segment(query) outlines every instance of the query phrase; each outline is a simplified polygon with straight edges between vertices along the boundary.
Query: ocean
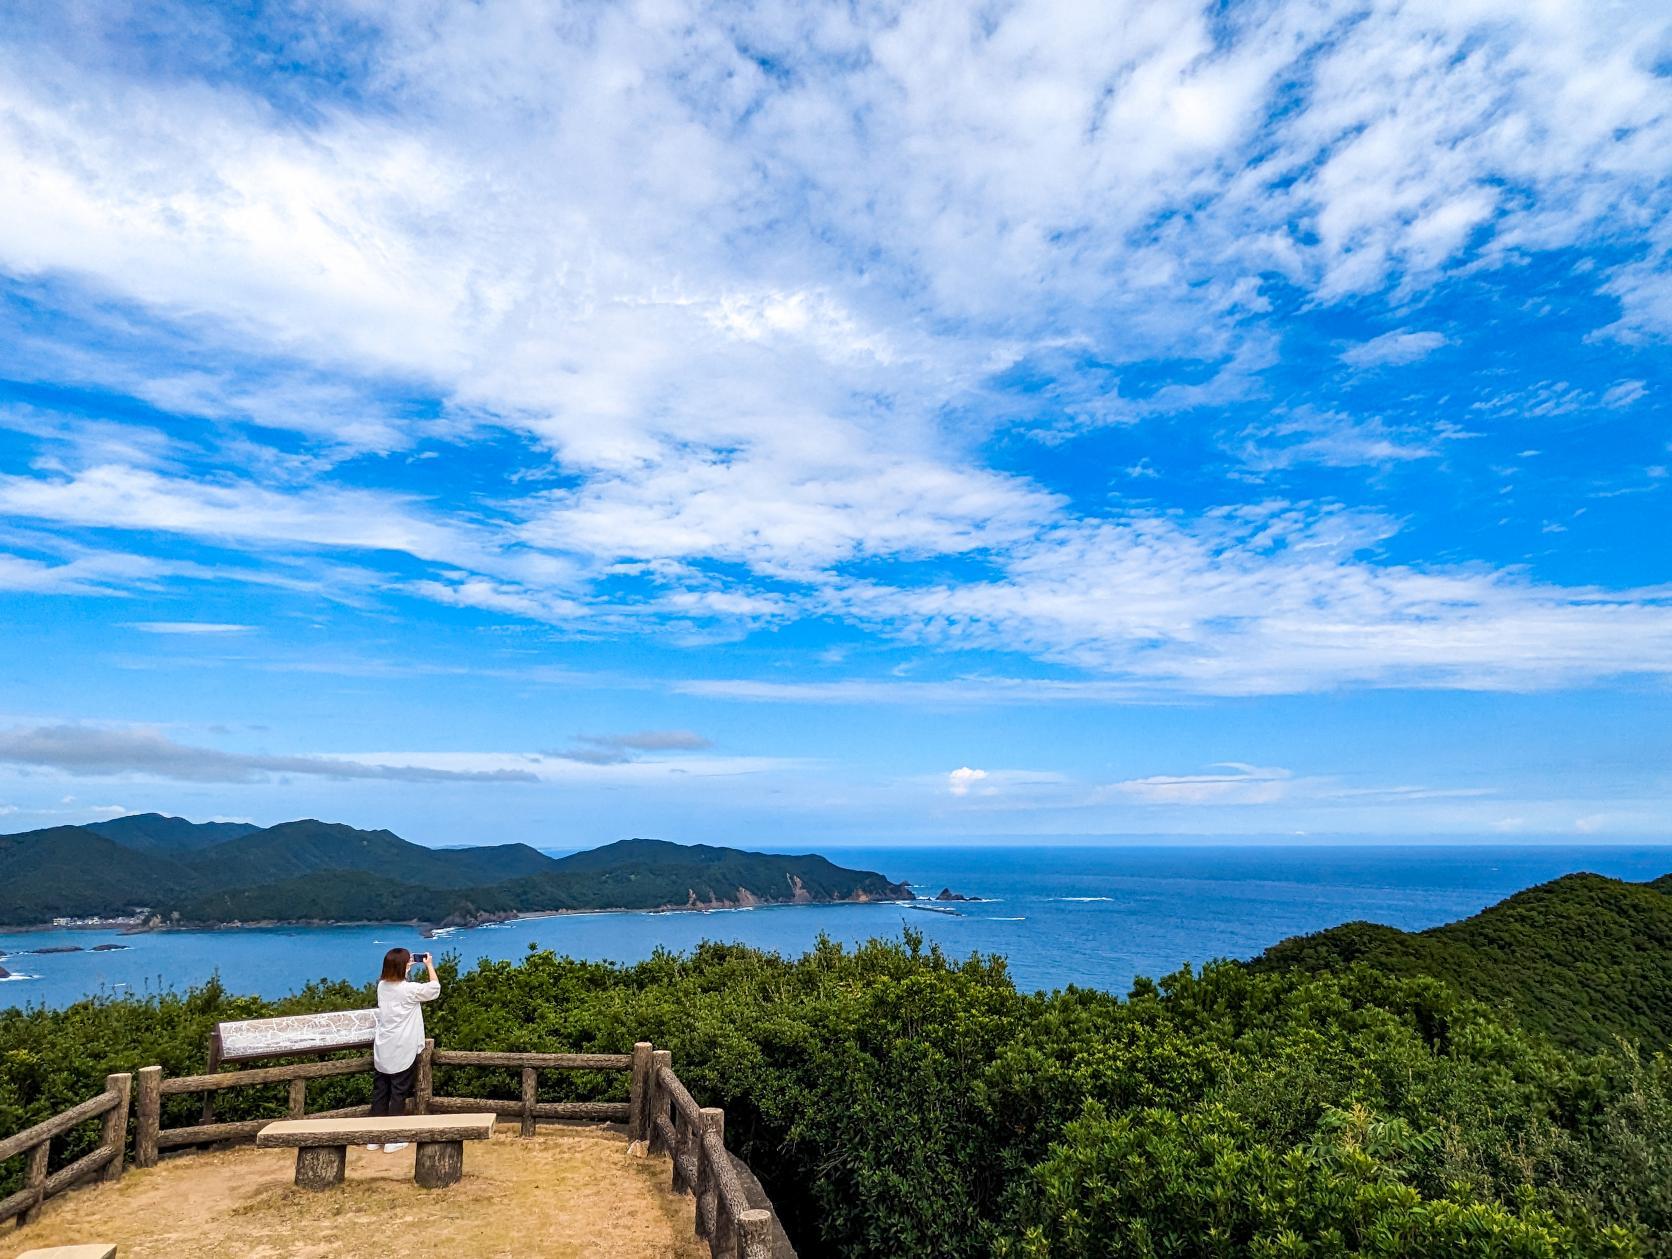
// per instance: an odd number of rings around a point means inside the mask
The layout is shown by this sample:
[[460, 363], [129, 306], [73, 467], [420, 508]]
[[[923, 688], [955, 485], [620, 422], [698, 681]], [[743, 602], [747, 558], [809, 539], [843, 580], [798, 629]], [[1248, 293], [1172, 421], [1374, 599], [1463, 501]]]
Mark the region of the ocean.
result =
[[[633, 962], [661, 947], [686, 951], [705, 939], [743, 943], [792, 955], [806, 951], [821, 933], [849, 944], [914, 928], [952, 955], [1002, 953], [1018, 986], [1029, 991], [1076, 985], [1126, 993], [1136, 975], [1159, 977], [1188, 962], [1250, 957], [1286, 937], [1360, 918], [1415, 930], [1465, 917], [1523, 888], [1578, 870], [1643, 881], [1672, 871], [1672, 846], [1281, 846], [820, 848], [837, 863], [878, 870], [931, 897], [943, 887], [986, 899], [945, 914], [889, 905], [774, 907], [702, 913], [618, 913], [541, 918], [453, 932], [426, 945], [414, 929], [399, 926], [284, 928], [135, 934], [79, 929], [0, 934], [0, 961], [15, 977], [0, 983], [0, 1005], [63, 1005], [89, 995], [143, 994], [198, 985], [217, 972], [229, 990], [278, 997], [313, 979], [374, 979], [383, 950], [397, 944], [455, 954], [466, 967], [480, 958], [515, 959], [534, 945], [581, 958]], [[41, 953], [34, 950], [71, 946], [80, 952]], [[92, 951], [97, 944], [125, 945], [120, 951]]]

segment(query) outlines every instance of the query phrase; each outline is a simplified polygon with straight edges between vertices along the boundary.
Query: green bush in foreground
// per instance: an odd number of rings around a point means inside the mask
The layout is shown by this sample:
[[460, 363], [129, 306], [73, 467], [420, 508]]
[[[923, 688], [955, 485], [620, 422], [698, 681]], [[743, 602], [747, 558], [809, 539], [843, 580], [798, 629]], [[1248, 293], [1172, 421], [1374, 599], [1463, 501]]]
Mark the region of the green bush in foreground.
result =
[[[1432, 979], [1394, 977], [1361, 967], [1319, 976], [1218, 964], [1138, 985], [1128, 1000], [1076, 988], [1048, 995], [1017, 993], [1000, 959], [952, 960], [910, 936], [849, 951], [825, 942], [798, 960], [720, 944], [623, 968], [532, 952], [518, 963], [486, 962], [448, 980], [429, 1027], [440, 1043], [458, 1048], [622, 1050], [641, 1038], [673, 1050], [678, 1073], [704, 1102], [726, 1107], [728, 1140], [760, 1173], [804, 1257], [1075, 1259], [1093, 1256], [1672, 1255], [1672, 1072], [1665, 1058], [1623, 1044], [1592, 1054], [1565, 1048]], [[270, 1007], [208, 987], [183, 998], [84, 1002], [65, 1010], [0, 1013], [0, 1129], [9, 1131], [88, 1095], [107, 1072], [161, 1060], [171, 1072], [198, 1069], [207, 1028], [218, 1018], [364, 1003], [367, 989], [321, 984]], [[624, 1094], [623, 1077], [554, 1078], [548, 1096]], [[438, 1082], [448, 1092], [515, 1091], [510, 1077], [456, 1070]], [[282, 1109], [277, 1091], [237, 1102], [249, 1114]]]
[[1152, 1108], [1113, 1118], [1093, 1100], [1029, 1178], [1037, 1194], [1020, 1240], [1000, 1242], [998, 1253], [1032, 1259], [1114, 1255], [1335, 1256], [1360, 1255], [1553, 1256], [1587, 1252], [1628, 1255], [1638, 1253], [1628, 1230], [1615, 1228], [1596, 1233], [1566, 1226], [1550, 1211], [1447, 1198], [1427, 1199], [1412, 1185], [1407, 1166], [1432, 1152], [1439, 1139], [1435, 1133], [1414, 1131], [1404, 1120], [1376, 1120], [1362, 1109], [1329, 1112], [1318, 1136], [1306, 1145], [1280, 1151], [1261, 1141], [1246, 1120], [1218, 1103], [1184, 1115]]

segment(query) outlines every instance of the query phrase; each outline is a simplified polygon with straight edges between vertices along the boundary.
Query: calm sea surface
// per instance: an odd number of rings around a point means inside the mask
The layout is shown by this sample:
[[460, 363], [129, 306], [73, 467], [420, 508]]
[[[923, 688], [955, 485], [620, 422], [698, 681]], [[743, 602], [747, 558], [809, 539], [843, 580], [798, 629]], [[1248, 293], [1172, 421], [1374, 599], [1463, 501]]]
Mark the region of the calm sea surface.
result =
[[[532, 943], [580, 958], [636, 962], [659, 946], [685, 951], [705, 939], [737, 941], [789, 954], [805, 951], [821, 932], [846, 943], [897, 935], [908, 924], [955, 955], [977, 952], [1005, 954], [1019, 987], [1048, 989], [1075, 983], [1124, 993], [1135, 975], [1161, 976], [1183, 963], [1252, 955], [1288, 936], [1362, 918], [1414, 930], [1467, 916], [1519, 889], [1580, 869], [1637, 881], [1672, 872], [1672, 847], [1235, 847], [823, 848], [839, 864], [876, 869], [931, 896], [943, 886], [992, 901], [960, 906], [956, 916], [883, 905], [787, 907], [705, 913], [588, 915], [532, 920], [453, 933], [427, 947], [462, 960], [519, 958]], [[0, 1005], [64, 1004], [90, 994], [144, 993], [199, 984], [217, 971], [231, 990], [278, 997], [315, 978], [373, 979], [383, 950], [396, 944], [425, 948], [414, 929], [382, 926], [140, 934], [69, 931], [0, 934], [5, 968], [22, 977], [0, 983]], [[26, 951], [78, 944], [88, 951], [52, 955]], [[125, 944], [123, 952], [92, 952], [98, 943]]]

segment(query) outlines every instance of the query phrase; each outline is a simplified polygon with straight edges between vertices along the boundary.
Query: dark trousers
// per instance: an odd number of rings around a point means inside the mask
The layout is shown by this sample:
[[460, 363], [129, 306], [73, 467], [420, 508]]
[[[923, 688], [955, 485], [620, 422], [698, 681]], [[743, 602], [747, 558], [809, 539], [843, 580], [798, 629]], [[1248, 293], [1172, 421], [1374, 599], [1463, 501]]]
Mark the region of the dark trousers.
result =
[[371, 1110], [371, 1116], [403, 1115], [405, 1111], [406, 1102], [414, 1094], [416, 1066], [415, 1062], [402, 1071], [390, 1073], [374, 1070], [374, 1077]]

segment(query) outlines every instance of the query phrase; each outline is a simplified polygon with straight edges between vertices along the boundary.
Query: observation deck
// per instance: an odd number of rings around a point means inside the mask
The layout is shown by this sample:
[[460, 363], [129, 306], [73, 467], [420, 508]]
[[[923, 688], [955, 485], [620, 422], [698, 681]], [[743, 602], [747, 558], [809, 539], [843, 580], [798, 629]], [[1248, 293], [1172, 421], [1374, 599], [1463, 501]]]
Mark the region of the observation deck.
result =
[[607, 1259], [706, 1259], [711, 1247], [693, 1229], [694, 1199], [671, 1189], [671, 1159], [630, 1153], [624, 1130], [614, 1125], [541, 1125], [534, 1136], [520, 1140], [515, 1122], [501, 1124], [495, 1139], [472, 1146], [466, 1176], [442, 1192], [420, 1189], [412, 1181], [413, 1147], [392, 1154], [351, 1148], [345, 1181], [325, 1194], [296, 1188], [293, 1183], [294, 1152], [242, 1146], [164, 1158], [152, 1169], [131, 1169], [118, 1180], [82, 1188], [45, 1202], [36, 1220], [6, 1237], [7, 1253], [95, 1240], [117, 1243], [119, 1259], [253, 1259], [404, 1256], [408, 1259], [456, 1259], [458, 1255]]

